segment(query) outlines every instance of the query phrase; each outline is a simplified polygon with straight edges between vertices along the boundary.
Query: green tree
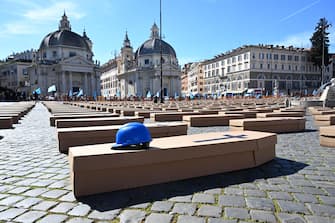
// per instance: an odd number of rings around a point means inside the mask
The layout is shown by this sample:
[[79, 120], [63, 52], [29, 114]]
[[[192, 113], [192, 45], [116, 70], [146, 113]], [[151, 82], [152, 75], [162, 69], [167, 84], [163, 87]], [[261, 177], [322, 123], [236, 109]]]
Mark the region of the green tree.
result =
[[[330, 62], [329, 58], [330, 59], [328, 51], [329, 47], [329, 39], [327, 29], [331, 26], [325, 18], [321, 18], [315, 28], [315, 31], [310, 39], [312, 45], [311, 50], [311, 61], [317, 66], [321, 69], [321, 76], [322, 74], [322, 65], [327, 66]], [[322, 61], [323, 58], [323, 63]], [[322, 80], [323, 82], [323, 77]]]

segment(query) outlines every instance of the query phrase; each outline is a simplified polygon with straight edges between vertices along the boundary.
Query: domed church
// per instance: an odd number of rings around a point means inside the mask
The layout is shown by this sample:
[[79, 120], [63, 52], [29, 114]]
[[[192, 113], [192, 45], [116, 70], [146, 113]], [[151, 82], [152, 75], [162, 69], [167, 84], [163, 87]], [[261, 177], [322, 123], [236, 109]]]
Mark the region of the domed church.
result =
[[82, 92], [83, 95], [92, 96], [100, 95], [100, 73], [98, 64], [93, 62], [92, 42], [89, 38], [84, 29], [83, 36], [71, 31], [71, 26], [69, 21], [64, 11], [64, 13], [60, 21], [58, 30], [57, 30], [46, 35], [41, 42], [39, 49], [35, 56], [33, 65], [29, 69], [31, 87], [32, 91], [38, 88], [41, 90], [41, 95], [48, 95], [48, 88], [54, 85], [56, 88], [56, 95], [61, 96], [71, 96], [77, 93]]
[[[118, 96], [122, 98], [131, 96], [146, 97], [148, 94], [153, 96], [159, 94], [161, 89], [160, 80], [161, 69], [160, 64], [160, 52], [162, 47], [162, 65], [163, 87], [163, 92], [164, 96], [169, 96], [180, 95], [181, 84], [180, 80], [181, 70], [177, 58], [176, 53], [172, 46], [159, 38], [159, 29], [155, 23], [151, 29], [150, 39], [146, 40], [134, 53], [127, 33], [126, 33], [120, 55], [119, 57], [112, 60], [102, 66], [103, 73], [101, 78], [102, 82], [102, 95], [107, 97], [109, 96], [113, 96], [114, 92], [117, 92]], [[116, 74], [118, 83], [114, 86], [118, 89], [110, 89], [104, 82], [105, 80], [114, 79], [107, 76], [110, 75]], [[114, 69], [117, 72], [109, 72]]]

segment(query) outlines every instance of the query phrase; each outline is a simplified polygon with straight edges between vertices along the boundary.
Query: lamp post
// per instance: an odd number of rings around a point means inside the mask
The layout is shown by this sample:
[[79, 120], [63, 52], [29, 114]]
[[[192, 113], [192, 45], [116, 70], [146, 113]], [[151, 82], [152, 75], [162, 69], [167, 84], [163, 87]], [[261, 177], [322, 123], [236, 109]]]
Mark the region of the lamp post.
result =
[[324, 75], [325, 63], [324, 64], [325, 57], [324, 59], [325, 55], [324, 56], [325, 52], [325, 30], [329, 28], [330, 26], [330, 24], [325, 25], [325, 21], [326, 20], [322, 19], [322, 23], [320, 29], [321, 27], [322, 33], [322, 57], [321, 74], [321, 87], [324, 83]]

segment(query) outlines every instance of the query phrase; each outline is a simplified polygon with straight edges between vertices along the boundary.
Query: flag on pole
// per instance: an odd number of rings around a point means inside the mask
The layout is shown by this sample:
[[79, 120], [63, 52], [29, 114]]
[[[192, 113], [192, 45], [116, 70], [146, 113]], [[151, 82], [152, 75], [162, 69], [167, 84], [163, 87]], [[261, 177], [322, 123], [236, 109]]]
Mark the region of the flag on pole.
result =
[[149, 90], [146, 96], [147, 98], [151, 98], [151, 92]]
[[82, 90], [80, 87], [79, 92], [77, 95], [77, 97], [83, 96], [83, 88]]
[[48, 93], [52, 92], [56, 92], [56, 86], [54, 85], [50, 86], [48, 89]]
[[36, 94], [41, 94], [41, 89], [39, 88], [38, 87], [35, 91]]

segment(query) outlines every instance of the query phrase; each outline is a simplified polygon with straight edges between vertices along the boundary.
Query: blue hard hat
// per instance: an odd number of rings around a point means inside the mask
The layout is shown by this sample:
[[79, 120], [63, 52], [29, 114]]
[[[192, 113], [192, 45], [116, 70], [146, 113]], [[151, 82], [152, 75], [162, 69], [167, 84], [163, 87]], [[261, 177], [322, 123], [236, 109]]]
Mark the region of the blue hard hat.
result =
[[141, 123], [139, 122], [130, 122], [120, 127], [116, 134], [116, 143], [111, 147], [114, 148], [122, 147], [135, 146], [141, 148], [145, 148], [149, 147], [149, 144], [152, 140], [150, 133], [147, 127]]

